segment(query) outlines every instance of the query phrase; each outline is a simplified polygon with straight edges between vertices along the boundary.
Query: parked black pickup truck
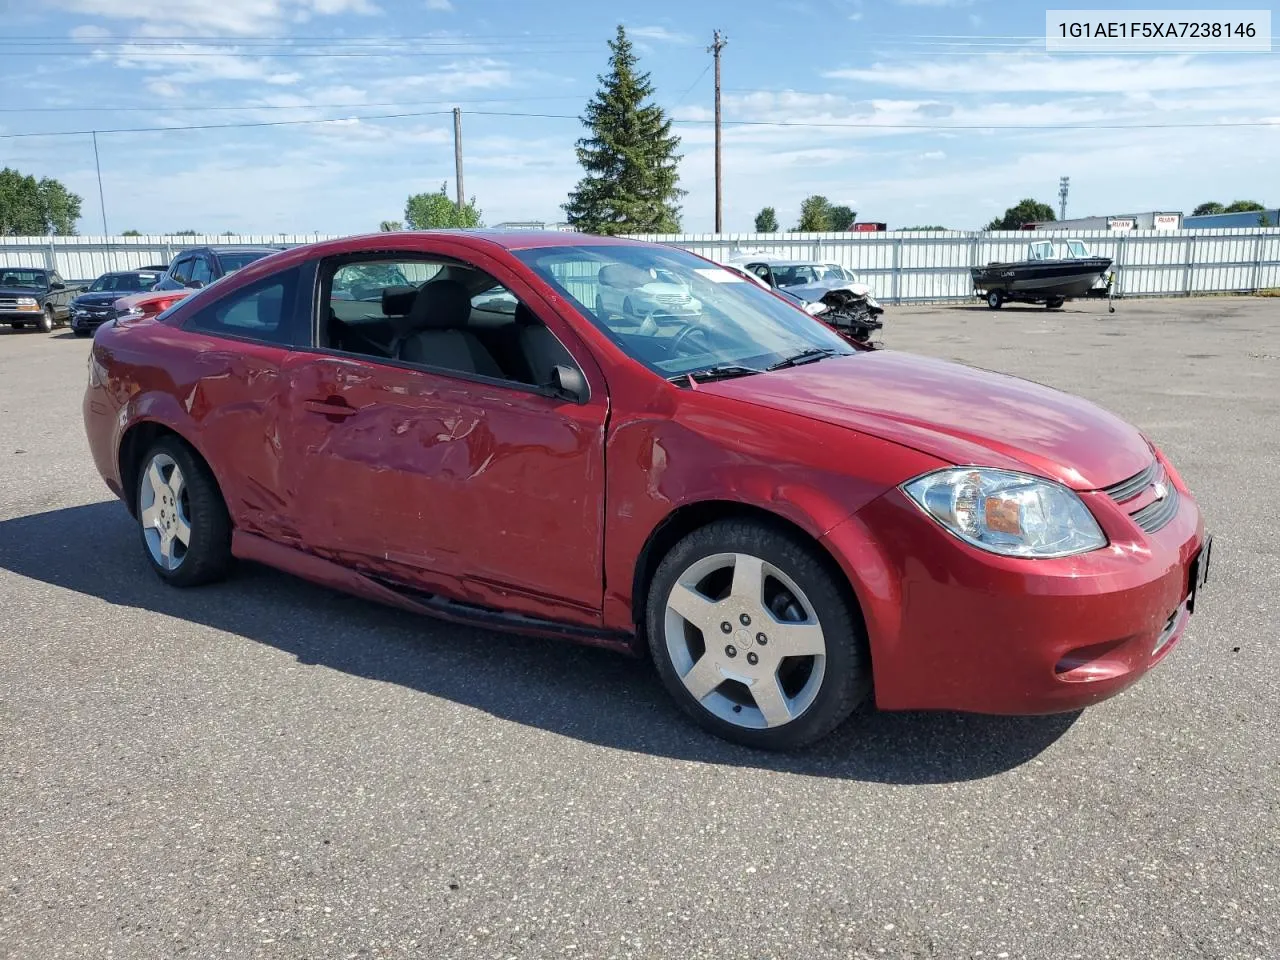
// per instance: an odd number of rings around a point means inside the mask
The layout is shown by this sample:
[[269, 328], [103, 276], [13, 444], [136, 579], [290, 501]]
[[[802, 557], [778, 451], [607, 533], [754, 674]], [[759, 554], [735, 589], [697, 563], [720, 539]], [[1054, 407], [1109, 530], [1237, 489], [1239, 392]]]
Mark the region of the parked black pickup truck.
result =
[[0, 324], [7, 324], [18, 330], [29, 325], [47, 332], [69, 320], [71, 300], [84, 289], [79, 286], [70, 286], [54, 271], [41, 268], [21, 267], [0, 267]]

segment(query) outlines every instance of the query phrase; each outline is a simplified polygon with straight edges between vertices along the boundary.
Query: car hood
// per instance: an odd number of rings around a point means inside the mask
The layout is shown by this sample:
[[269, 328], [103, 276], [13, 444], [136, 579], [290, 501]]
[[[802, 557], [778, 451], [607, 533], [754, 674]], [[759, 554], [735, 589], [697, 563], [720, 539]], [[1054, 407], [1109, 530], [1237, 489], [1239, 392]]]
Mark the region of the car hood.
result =
[[10, 298], [23, 297], [28, 297], [39, 298], [47, 295], [48, 291], [34, 289], [27, 287], [0, 287], [0, 297]]
[[956, 363], [892, 351], [869, 351], [758, 375], [702, 385], [699, 389], [846, 427], [914, 448], [955, 464], [980, 465], [1027, 471], [1054, 479], [1076, 490], [1090, 490], [1112, 485], [1147, 468], [1154, 455], [1138, 429], [1088, 401], [1036, 383]]
[[678, 284], [663, 282], [650, 282], [639, 287], [638, 292], [644, 295], [653, 296], [672, 296], [687, 297], [691, 296], [689, 288]]
[[87, 306], [91, 305], [98, 306], [110, 305], [122, 296], [121, 291], [100, 291], [89, 293], [81, 294], [74, 299], [73, 304], [81, 306]]

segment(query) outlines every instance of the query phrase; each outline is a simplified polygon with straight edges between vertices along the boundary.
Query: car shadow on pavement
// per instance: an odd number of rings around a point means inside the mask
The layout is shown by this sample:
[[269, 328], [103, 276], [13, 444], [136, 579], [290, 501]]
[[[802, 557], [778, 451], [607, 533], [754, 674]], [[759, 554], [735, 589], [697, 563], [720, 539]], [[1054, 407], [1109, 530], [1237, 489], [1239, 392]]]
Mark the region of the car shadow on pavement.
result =
[[704, 733], [677, 710], [648, 663], [604, 650], [453, 625], [352, 598], [257, 565], [241, 564], [227, 583], [182, 591], [163, 585], [147, 566], [133, 521], [119, 502], [107, 501], [0, 521], [0, 569], [91, 597], [200, 624], [285, 651], [299, 661], [402, 686], [489, 712], [492, 716], [608, 747], [699, 762], [752, 767], [808, 775], [898, 784], [943, 783], [979, 779], [1007, 771], [1033, 759], [1065, 733], [1080, 714], [1017, 718], [941, 713], [887, 713], [865, 708], [833, 734], [804, 751], [777, 755], [735, 746]]

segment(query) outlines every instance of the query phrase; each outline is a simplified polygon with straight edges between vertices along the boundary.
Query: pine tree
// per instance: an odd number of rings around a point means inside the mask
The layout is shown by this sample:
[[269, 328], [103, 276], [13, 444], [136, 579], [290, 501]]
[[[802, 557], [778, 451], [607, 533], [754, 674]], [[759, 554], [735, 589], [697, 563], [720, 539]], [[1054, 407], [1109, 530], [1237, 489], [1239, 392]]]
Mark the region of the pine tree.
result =
[[591, 133], [577, 142], [577, 157], [585, 173], [563, 207], [571, 224], [580, 231], [602, 234], [678, 232], [680, 225], [680, 209], [675, 202], [686, 192], [678, 188], [677, 154], [680, 138], [671, 134], [671, 123], [660, 106], [644, 103], [654, 91], [648, 73], [637, 73], [637, 58], [621, 24], [614, 40], [610, 41], [610, 73], [597, 77], [601, 85], [581, 119]]

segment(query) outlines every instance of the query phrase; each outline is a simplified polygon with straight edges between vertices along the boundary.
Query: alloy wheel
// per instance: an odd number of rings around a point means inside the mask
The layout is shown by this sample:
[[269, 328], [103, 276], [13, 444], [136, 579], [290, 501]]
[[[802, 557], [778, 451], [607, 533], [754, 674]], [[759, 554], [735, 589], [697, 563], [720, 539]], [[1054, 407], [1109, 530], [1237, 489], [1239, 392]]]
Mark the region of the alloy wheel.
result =
[[148, 462], [140, 488], [139, 515], [147, 547], [154, 562], [165, 571], [174, 571], [183, 563], [191, 544], [191, 528], [189, 499], [183, 475], [176, 461], [166, 453], [156, 453]]
[[666, 652], [684, 687], [704, 709], [729, 724], [748, 729], [775, 728], [794, 721], [810, 707], [822, 686], [826, 663], [827, 643], [812, 604], [795, 582], [781, 570], [758, 557], [743, 553], [718, 553], [695, 561], [679, 576], [667, 600], [664, 623]]

